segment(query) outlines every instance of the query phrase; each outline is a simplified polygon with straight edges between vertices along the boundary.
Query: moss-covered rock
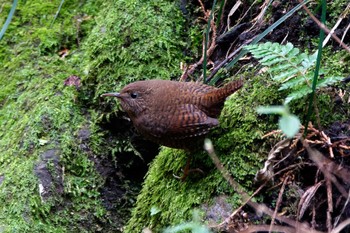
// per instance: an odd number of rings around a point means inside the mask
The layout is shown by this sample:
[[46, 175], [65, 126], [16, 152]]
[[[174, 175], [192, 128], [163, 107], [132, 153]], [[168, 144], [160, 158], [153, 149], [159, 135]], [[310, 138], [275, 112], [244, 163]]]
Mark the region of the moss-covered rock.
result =
[[[94, 232], [98, 231], [111, 232], [118, 232], [129, 215], [128, 208], [133, 199], [134, 188], [128, 186], [128, 181], [118, 174], [120, 167], [116, 157], [122, 153], [131, 153], [127, 138], [119, 138], [120, 144], [114, 144], [117, 140], [109, 140], [100, 127], [102, 112], [88, 107], [98, 106], [100, 102], [99, 95], [105, 91], [117, 90], [124, 84], [141, 78], [170, 78], [180, 73], [178, 67], [182, 54], [181, 47], [183, 43], [180, 38], [182, 18], [173, 2], [156, 0], [145, 3], [140, 1], [91, 1], [85, 2], [65, 1], [57, 14], [61, 1], [19, 1], [16, 13], [0, 45], [0, 101], [1, 105], [0, 114], [0, 231], [9, 232]], [[3, 12], [9, 12], [12, 4], [8, 1], [2, 7]], [[1, 15], [0, 24], [4, 23], [6, 14]], [[113, 161], [109, 161], [111, 153], [115, 156]], [[109, 179], [111, 173], [118, 178]]]
[[[98, 224], [90, 224], [99, 221], [105, 221], [103, 215], [105, 211], [99, 198], [98, 188], [102, 185], [102, 180], [96, 171], [86, 152], [79, 145], [78, 131], [89, 124], [76, 101], [78, 92], [74, 86], [65, 86], [64, 81], [71, 76], [81, 74], [77, 66], [79, 57], [77, 39], [88, 30], [99, 5], [99, 1], [82, 5], [73, 1], [67, 1], [54, 22], [54, 17], [60, 2], [34, 1], [20, 1], [17, 6], [16, 13], [3, 39], [0, 43], [1, 50], [0, 85], [1, 90], [0, 99], [1, 104], [0, 115], [0, 171], [3, 178], [0, 187], [0, 228], [6, 232], [61, 232], [69, 230], [87, 229], [87, 225], [91, 225], [91, 229], [99, 229]], [[59, 51], [65, 48], [78, 53], [65, 57], [59, 56]], [[91, 19], [77, 26], [80, 15], [89, 15]], [[11, 4], [4, 4], [4, 12], [10, 9]], [[55, 155], [49, 157], [47, 151], [55, 151]], [[64, 180], [64, 187], [57, 182]]]

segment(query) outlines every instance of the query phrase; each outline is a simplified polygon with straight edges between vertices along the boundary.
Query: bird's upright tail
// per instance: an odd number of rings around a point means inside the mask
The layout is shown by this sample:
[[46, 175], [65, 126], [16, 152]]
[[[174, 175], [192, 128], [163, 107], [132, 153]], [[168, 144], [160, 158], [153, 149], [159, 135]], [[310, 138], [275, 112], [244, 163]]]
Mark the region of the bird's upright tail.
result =
[[240, 80], [236, 80], [228, 83], [222, 87], [221, 88], [217, 88], [205, 94], [204, 101], [203, 102], [207, 109], [211, 109], [212, 114], [210, 115], [216, 116], [220, 115], [221, 110], [227, 97], [229, 96], [238, 90], [243, 86], [243, 81], [241, 78]]
[[240, 80], [236, 80], [228, 83], [222, 87], [220, 88], [218, 88], [207, 93], [206, 96], [210, 101], [208, 102], [216, 103], [220, 102], [224, 102], [228, 96], [229, 96], [238, 90], [243, 86], [243, 81], [241, 78]]
[[217, 94], [219, 95], [217, 96], [222, 96], [222, 98], [226, 99], [227, 97], [235, 92], [240, 89], [243, 85], [243, 81], [244, 80], [240, 79], [228, 83], [219, 89]]

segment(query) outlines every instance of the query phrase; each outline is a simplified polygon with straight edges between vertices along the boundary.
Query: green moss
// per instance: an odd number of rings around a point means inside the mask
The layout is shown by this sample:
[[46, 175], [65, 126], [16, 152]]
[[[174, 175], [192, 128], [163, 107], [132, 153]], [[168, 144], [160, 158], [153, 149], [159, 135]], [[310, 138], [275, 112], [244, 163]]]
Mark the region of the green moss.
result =
[[[153, 0], [146, 3], [136, 0], [126, 1], [116, 1], [103, 8], [100, 15], [96, 20], [97, 25], [92, 31], [83, 48], [86, 50], [84, 71], [87, 75], [83, 77], [82, 93], [79, 98], [88, 106], [97, 109], [93, 116], [97, 124], [108, 120], [112, 117], [123, 115], [118, 102], [113, 98], [100, 98], [101, 94], [108, 92], [118, 91], [127, 84], [136, 80], [151, 79], [170, 79], [180, 76], [180, 63], [184, 57], [182, 50], [186, 46], [182, 39], [184, 20], [175, 3], [162, 0]], [[128, 133], [119, 129], [114, 138], [108, 138], [109, 142], [100, 148], [94, 147], [102, 153], [112, 154], [115, 158], [118, 154], [134, 152], [136, 154], [127, 137]], [[113, 125], [118, 121], [114, 119]]]
[[[66, 46], [72, 51], [79, 53], [75, 40], [78, 33], [83, 33], [85, 29], [78, 29], [75, 24], [75, 17], [81, 14], [90, 14], [95, 13], [99, 3], [80, 5], [74, 1], [66, 1], [56, 21], [50, 26], [60, 2], [34, 1], [20, 1], [16, 10], [16, 14], [9, 28], [0, 44], [0, 64], [1, 89], [0, 98], [1, 107], [0, 112], [0, 170], [3, 181], [0, 185], [0, 227], [6, 232], [63, 232], [78, 229], [86, 231], [85, 222], [104, 221], [102, 213], [105, 212], [100, 199], [98, 189], [102, 185], [102, 181], [94, 168], [94, 164], [89, 160], [86, 152], [79, 148], [77, 134], [80, 129], [89, 124], [76, 102], [77, 94], [75, 87], [64, 86], [64, 80], [73, 74], [77, 75], [81, 74], [77, 68], [76, 56], [68, 56], [63, 59], [58, 56], [59, 50]], [[59, 163], [64, 169], [64, 194], [55, 196], [43, 202], [39, 195], [38, 177], [34, 174], [34, 167], [42, 160], [42, 156], [48, 149], [58, 149]], [[9, 10], [9, 4], [4, 8]]]
[[[183, 26], [184, 21], [176, 5], [163, 0], [156, 0], [148, 1], [146, 5], [143, 2], [135, 0], [129, 1], [117, 1], [102, 10], [101, 16], [97, 20], [97, 25], [91, 33], [85, 47], [87, 54], [88, 66], [86, 70], [88, 74], [85, 80], [87, 95], [82, 98], [87, 98], [97, 105], [100, 101], [100, 95], [105, 92], [118, 91], [127, 84], [134, 81], [144, 79], [171, 79], [179, 76], [181, 72], [180, 68], [180, 63], [184, 56], [182, 55], [181, 48], [185, 45], [181, 37], [183, 34]], [[115, 100], [111, 98], [104, 100], [115, 105]]]
[[[184, 44], [181, 39], [183, 19], [172, 2], [156, 0], [145, 3], [138, 1], [91, 1], [85, 2], [65, 1], [56, 19], [54, 20], [60, 1], [20, 1], [16, 10], [16, 14], [0, 44], [0, 75], [1, 79], [0, 106], [0, 155], [0, 197], [0, 231], [38, 232], [119, 231], [124, 219], [128, 217], [128, 211], [118, 208], [121, 218], [116, 222], [114, 217], [102, 204], [100, 189], [105, 181], [98, 173], [92, 159], [109, 155], [130, 152], [130, 143], [126, 138], [107, 141], [99, 125], [101, 121], [101, 112], [94, 109], [86, 109], [87, 106], [98, 106], [100, 102], [99, 96], [102, 92], [117, 90], [125, 84], [134, 80], [148, 78], [157, 78], [169, 79], [180, 74], [179, 63], [183, 57], [181, 48]], [[64, 185], [63, 194], [54, 195], [46, 201], [42, 201], [39, 192], [38, 179], [34, 172], [34, 168], [42, 159], [44, 153], [51, 149], [55, 149], [59, 158], [59, 165], [63, 169]], [[64, 86], [64, 80], [73, 75], [80, 77], [84, 83], [79, 92], [75, 86]], [[80, 130], [87, 130], [90, 135], [85, 141], [79, 136]], [[2, 6], [3, 12], [9, 11], [12, 3], [9, 1]], [[66, 48], [70, 51], [65, 58], [59, 56], [59, 52]], [[49, 171], [54, 176], [56, 171], [53, 164], [48, 162]], [[4, 22], [5, 13], [1, 15], [0, 22]], [[82, 108], [81, 99], [86, 108]], [[125, 196], [128, 200], [133, 198]]]
[[[228, 193], [234, 207], [239, 205], [239, 198], [216, 169], [206, 153], [196, 153], [191, 167], [205, 167], [205, 175], [201, 177], [193, 174], [184, 182], [174, 179], [173, 174], [181, 174], [181, 168], [186, 162], [187, 155], [183, 151], [166, 148], [162, 150], [152, 163], [131, 218], [124, 232], [140, 232], [145, 227], [150, 227], [157, 232], [164, 227], [191, 220], [192, 210], [204, 203], [210, 203], [214, 197]], [[261, 79], [257, 79], [252, 82], [246, 81], [244, 88], [230, 98], [226, 103], [220, 118], [220, 127], [212, 133], [211, 138], [214, 144], [217, 154], [222, 162], [228, 169], [236, 181], [250, 190], [254, 176], [261, 163], [271, 146], [268, 142], [262, 141], [261, 136], [277, 127], [276, 118], [270, 117], [259, 117], [254, 110], [258, 105], [280, 104], [281, 98], [275, 86], [268, 85], [261, 93], [261, 87], [266, 85]], [[150, 211], [152, 207], [156, 207], [161, 211], [155, 215], [151, 216]]]

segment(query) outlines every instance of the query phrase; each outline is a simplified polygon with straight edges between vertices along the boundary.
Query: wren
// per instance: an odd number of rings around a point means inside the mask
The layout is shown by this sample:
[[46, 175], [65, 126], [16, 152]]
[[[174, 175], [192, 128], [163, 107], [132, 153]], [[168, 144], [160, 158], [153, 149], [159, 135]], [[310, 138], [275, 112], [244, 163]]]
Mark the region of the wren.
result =
[[213, 128], [219, 125], [218, 118], [224, 105], [225, 99], [243, 86], [243, 80], [232, 81], [220, 88], [215, 87], [193, 82], [180, 82], [164, 80], [147, 80], [145, 81], [136, 81], [126, 86], [118, 93], [106, 93], [101, 96], [110, 96], [117, 97], [121, 102], [122, 109], [127, 113], [136, 129], [139, 133], [149, 140], [168, 147], [190, 150], [193, 150], [209, 131]]

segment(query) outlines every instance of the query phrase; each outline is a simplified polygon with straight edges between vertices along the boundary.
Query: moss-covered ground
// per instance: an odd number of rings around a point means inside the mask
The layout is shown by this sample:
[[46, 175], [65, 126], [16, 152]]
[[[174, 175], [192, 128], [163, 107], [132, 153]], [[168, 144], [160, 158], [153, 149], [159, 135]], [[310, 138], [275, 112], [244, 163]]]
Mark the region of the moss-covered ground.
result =
[[[190, 166], [201, 168], [205, 174], [191, 174], [185, 182], [174, 179], [173, 174], [180, 175], [188, 155], [182, 151], [164, 148], [152, 162], [136, 202], [135, 196], [139, 191], [139, 184], [130, 178], [139, 171], [132, 163], [142, 156], [152, 157], [157, 154], [137, 153], [130, 139], [133, 133], [118, 104], [113, 98], [101, 99], [100, 95], [106, 92], [117, 91], [126, 84], [139, 79], [177, 79], [181, 73], [179, 63], [188, 59], [183, 55], [191, 49], [200, 51], [201, 34], [197, 37], [197, 28], [186, 28], [185, 18], [174, 1], [158, 0], [143, 1], [135, 0], [105, 1], [65, 1], [59, 10], [60, 1], [20, 0], [9, 28], [0, 44], [0, 232], [141, 232], [146, 226], [157, 232], [167, 226], [177, 224], [191, 219], [193, 209], [212, 204], [217, 196], [225, 195], [234, 208], [240, 204], [240, 198], [227, 183], [205, 152], [197, 152]], [[260, 137], [266, 133], [277, 128], [277, 116], [258, 116], [254, 108], [260, 105], [280, 105], [283, 101], [284, 93], [278, 92], [278, 87], [271, 83], [265, 75], [256, 75], [254, 70], [241, 75], [246, 80], [244, 88], [228, 99], [220, 118], [220, 126], [209, 135], [214, 145], [217, 154], [237, 182], [251, 192], [253, 179], [274, 142]], [[318, 106], [326, 105], [330, 108], [320, 108], [321, 124], [326, 125], [346, 117], [335, 105], [329, 105], [333, 100], [326, 91], [318, 100]], [[341, 52], [326, 51], [324, 63], [343, 76], [348, 70], [346, 64], [350, 59]], [[37, 171], [44, 164], [50, 173], [51, 184], [48, 197], [41, 195], [41, 181]], [[305, 100], [291, 104], [292, 111], [303, 119], [305, 112]], [[1, 5], [0, 25], [4, 24], [12, 2], [8, 0]]]
[[[179, 74], [178, 66], [182, 57], [181, 27], [183, 19], [173, 3], [166, 1], [150, 1], [146, 4], [139, 1], [65, 1], [55, 18], [61, 1], [19, 1], [12, 21], [4, 37], [0, 42], [0, 156], [0, 232], [115, 232], [120, 231], [129, 214], [127, 203], [133, 202], [119, 194], [112, 206], [106, 206], [101, 193], [106, 180], [103, 174], [103, 168], [98, 171], [95, 161], [101, 160], [113, 152], [115, 160], [109, 163], [116, 163], [116, 157], [131, 149], [128, 143], [113, 144], [118, 140], [106, 141], [104, 137], [105, 133], [98, 125], [101, 121], [103, 107], [99, 108], [101, 92], [117, 90], [124, 84], [138, 79], [160, 77], [169, 79]], [[48, 198], [42, 199], [39, 193], [39, 179], [34, 170], [43, 162], [47, 163], [47, 169], [51, 172], [50, 179], [56, 180], [54, 176], [60, 176], [63, 181], [63, 193], [55, 189], [60, 185], [53, 182], [50, 190], [53, 194]], [[1, 7], [0, 25], [4, 24], [12, 2], [7, 0]], [[51, 150], [56, 151], [53, 160], [58, 158], [58, 167], [54, 167], [54, 162], [44, 157]], [[78, 77], [74, 83], [69, 84], [69, 79]], [[127, 189], [126, 182], [117, 184]]]

